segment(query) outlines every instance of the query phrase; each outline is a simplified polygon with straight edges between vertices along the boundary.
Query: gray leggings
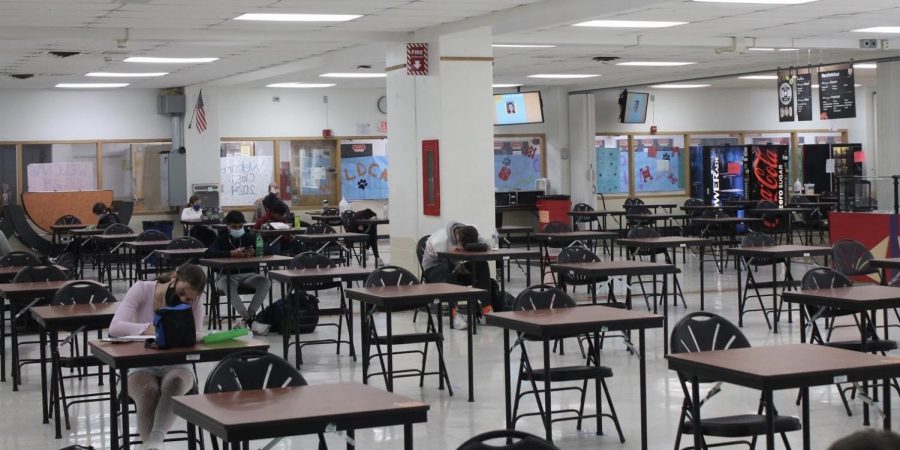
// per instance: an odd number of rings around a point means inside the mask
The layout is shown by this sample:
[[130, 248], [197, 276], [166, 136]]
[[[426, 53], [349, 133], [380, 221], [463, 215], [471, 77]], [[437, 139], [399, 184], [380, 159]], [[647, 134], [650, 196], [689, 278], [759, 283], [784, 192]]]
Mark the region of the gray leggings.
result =
[[[245, 321], [249, 319], [250, 315], [255, 315], [258, 311], [267, 297], [271, 282], [267, 277], [254, 273], [240, 273], [231, 275], [230, 280], [230, 286], [226, 286], [227, 280], [226, 276], [220, 275], [216, 282], [216, 286], [219, 290], [230, 293], [230, 297], [231, 305], [236, 311]], [[244, 304], [238, 292], [240, 286], [254, 290], [254, 294], [250, 303], [249, 310]]]
[[137, 415], [137, 429], [144, 443], [159, 443], [163, 442], [165, 435], [173, 425], [175, 418], [172, 405], [172, 397], [185, 394], [194, 386], [194, 378], [190, 369], [183, 367], [170, 367], [160, 370], [161, 375], [151, 370], [142, 370], [131, 373], [127, 379], [130, 398], [135, 402]]

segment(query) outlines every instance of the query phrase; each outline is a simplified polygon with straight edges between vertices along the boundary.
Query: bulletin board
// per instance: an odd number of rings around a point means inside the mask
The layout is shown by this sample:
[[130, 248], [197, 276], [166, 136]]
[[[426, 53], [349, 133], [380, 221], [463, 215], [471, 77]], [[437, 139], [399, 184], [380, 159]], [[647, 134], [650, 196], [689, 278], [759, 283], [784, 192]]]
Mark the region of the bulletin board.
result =
[[496, 135], [494, 139], [494, 165], [495, 191], [530, 190], [535, 189], [536, 181], [540, 178], [545, 177], [546, 169], [545, 157], [546, 151], [546, 137], [542, 134], [524, 134], [520, 135]]

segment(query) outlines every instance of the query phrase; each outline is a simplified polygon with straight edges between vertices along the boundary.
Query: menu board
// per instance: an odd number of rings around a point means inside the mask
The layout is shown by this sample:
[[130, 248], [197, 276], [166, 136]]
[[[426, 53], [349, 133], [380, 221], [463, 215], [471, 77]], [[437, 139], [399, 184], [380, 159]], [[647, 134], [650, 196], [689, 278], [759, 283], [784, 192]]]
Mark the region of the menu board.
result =
[[853, 69], [851, 64], [842, 64], [844, 65], [826, 66], [821, 67], [819, 71], [820, 120], [824, 120], [856, 117], [855, 102], [855, 81]]
[[805, 73], [801, 72], [797, 74], [795, 83], [796, 91], [796, 112], [798, 121], [812, 121], [812, 78], [811, 73], [807, 70]]
[[791, 70], [778, 70], [777, 77], [778, 104], [779, 118], [780, 122], [793, 122], [795, 119], [795, 114], [794, 80]]

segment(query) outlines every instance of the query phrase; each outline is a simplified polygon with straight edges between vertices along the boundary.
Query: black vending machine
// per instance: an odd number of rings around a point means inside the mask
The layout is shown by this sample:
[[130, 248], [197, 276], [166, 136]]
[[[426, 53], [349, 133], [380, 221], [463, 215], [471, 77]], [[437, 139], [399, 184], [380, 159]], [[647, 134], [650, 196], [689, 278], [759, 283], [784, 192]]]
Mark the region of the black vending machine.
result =
[[[858, 144], [810, 144], [802, 146], [802, 158], [803, 180], [804, 184], [815, 184], [815, 193], [837, 192], [837, 181], [834, 177], [863, 176], [863, 167], [862, 146]], [[834, 173], [829, 173], [827, 169], [827, 162], [830, 158], [834, 160]]]

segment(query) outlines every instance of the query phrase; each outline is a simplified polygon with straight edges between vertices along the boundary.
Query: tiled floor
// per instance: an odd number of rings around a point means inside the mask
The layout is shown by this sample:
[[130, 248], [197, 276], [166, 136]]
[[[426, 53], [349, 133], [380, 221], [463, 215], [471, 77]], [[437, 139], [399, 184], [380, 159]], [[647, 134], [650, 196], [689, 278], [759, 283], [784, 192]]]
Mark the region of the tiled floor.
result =
[[[425, 450], [454, 449], [471, 435], [503, 427], [503, 392], [502, 333], [497, 328], [481, 327], [475, 341], [475, 403], [466, 402], [466, 332], [447, 330], [446, 352], [454, 396], [437, 389], [437, 378], [426, 379], [425, 388], [419, 388], [416, 380], [408, 378], [396, 382], [395, 392], [429, 403], [431, 407], [428, 423], [415, 426], [415, 448]], [[52, 425], [41, 425], [39, 373], [35, 365], [24, 370], [24, 384], [19, 392], [12, 392], [10, 382], [0, 384], [0, 449], [58, 449], [74, 443], [89, 444], [99, 448], [109, 448], [107, 406], [98, 403], [74, 407], [72, 428], [61, 441], [54, 439]], [[553, 437], [562, 449], [639, 449], [638, 360], [627, 353], [621, 341], [611, 340], [602, 351], [602, 363], [614, 369], [615, 375], [608, 383], [626, 438], [624, 445], [611, 435], [597, 436], [595, 422], [589, 419], [578, 432], [574, 422], [556, 423]], [[647, 335], [647, 360], [649, 435], [649, 449], [672, 449], [683, 394], [677, 376], [668, 370], [662, 352], [662, 330], [650, 330]], [[824, 448], [837, 438], [862, 428], [862, 403], [852, 400], [853, 417], [846, 417], [835, 387], [830, 386], [811, 389], [812, 448]], [[361, 364], [344, 355], [335, 355], [334, 346], [311, 346], [304, 350], [303, 374], [311, 384], [341, 381], [361, 381]], [[706, 284], [706, 308], [737, 322], [736, 275], [732, 269], [720, 275], [707, 263]], [[706, 415], [756, 412], [759, 392], [726, 385], [723, 391], [703, 407]], [[782, 323], [781, 333], [775, 334], [768, 330], [760, 313], [749, 313], [743, 329], [753, 345], [773, 345], [799, 342], [799, 325]], [[670, 324], [674, 323], [686, 313], [699, 310], [699, 274], [697, 262], [689, 257], [680, 280], [687, 295], [687, 310], [680, 306], [671, 310]], [[361, 449], [402, 449], [402, 427], [357, 431], [357, 441]], [[776, 392], [776, 402], [782, 414], [799, 415], [800, 411], [794, 403], [796, 391]], [[289, 449], [315, 448], [315, 437], [296, 437], [284, 440], [273, 448]], [[582, 360], [573, 340], [569, 342], [565, 356], [553, 355], [554, 363], [580, 364]], [[540, 419], [533, 417], [519, 421], [518, 429], [544, 435]], [[414, 324], [409, 313], [394, 319], [395, 328], [406, 330], [423, 328], [423, 321]], [[524, 287], [524, 273], [514, 267], [510, 291], [517, 292]], [[574, 393], [554, 396], [554, 403], [577, 407], [578, 398]], [[70, 391], [97, 389], [94, 377], [71, 387]], [[281, 354], [281, 336], [267, 336], [274, 353]], [[344, 444], [337, 435], [328, 435], [330, 448], [343, 448]], [[213, 364], [199, 366], [200, 377], [203, 381]], [[800, 433], [790, 435], [792, 446], [801, 448]], [[587, 399], [586, 411], [594, 411], [592, 387]], [[799, 277], [809, 266], [794, 264], [795, 275]], [[333, 328], [321, 328], [316, 335], [333, 336]], [[535, 408], [532, 398], [524, 398], [524, 408]], [[170, 443], [168, 449], [186, 448], [185, 443]], [[532, 343], [531, 355], [540, 354], [540, 347]], [[614, 432], [611, 422], [606, 422], [604, 432]], [[266, 442], [258, 442], [251, 448], [262, 448]], [[115, 291], [120, 294], [126, 287], [120, 284]], [[383, 386], [379, 379], [373, 379], [374, 386]], [[37, 349], [29, 349], [25, 356], [35, 354]]]

